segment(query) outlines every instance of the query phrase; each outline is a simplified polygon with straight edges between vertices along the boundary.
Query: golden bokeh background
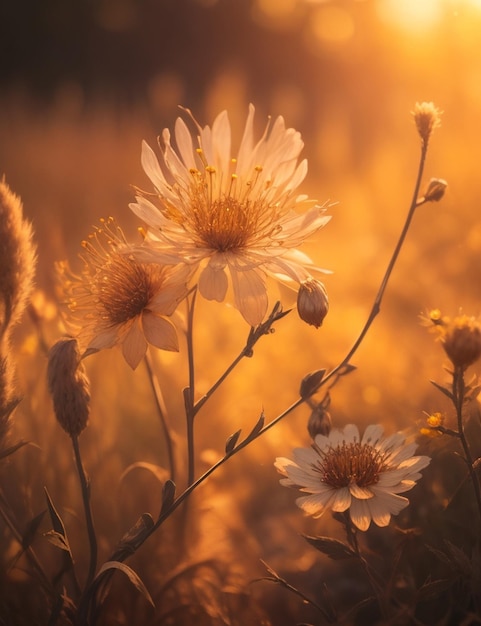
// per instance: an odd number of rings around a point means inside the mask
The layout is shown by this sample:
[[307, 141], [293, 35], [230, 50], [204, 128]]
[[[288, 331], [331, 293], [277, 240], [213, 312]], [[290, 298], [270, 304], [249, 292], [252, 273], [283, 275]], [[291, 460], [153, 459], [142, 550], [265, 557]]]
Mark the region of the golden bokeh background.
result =
[[[23, 201], [25, 214], [33, 222], [38, 250], [36, 308], [46, 345], [51, 345], [62, 333], [55, 310], [54, 262], [66, 258], [75, 266], [81, 243], [101, 217], [113, 216], [133, 238], [138, 224], [127, 207], [134, 194], [132, 187], [149, 185], [139, 163], [142, 138], [152, 145], [164, 126], [172, 128], [181, 104], [191, 109], [202, 124], [209, 124], [226, 107], [238, 141], [250, 102], [254, 103], [259, 134], [268, 116], [284, 115], [287, 124], [302, 132], [310, 170], [301, 190], [322, 202], [332, 200], [332, 221], [305, 247], [316, 263], [333, 271], [326, 279], [331, 311], [319, 331], [302, 324], [294, 311], [277, 325], [276, 332], [260, 341], [252, 359], [245, 359], [197, 419], [198, 472], [220, 457], [226, 437], [239, 428], [248, 433], [262, 410], [270, 420], [296, 400], [301, 378], [312, 369], [335, 366], [349, 349], [366, 320], [411, 202], [421, 144], [410, 114], [416, 101], [433, 101], [443, 112], [442, 125], [432, 137], [425, 173], [425, 185], [432, 176], [449, 181], [444, 200], [421, 207], [416, 214], [375, 323], [352, 362], [359, 368], [333, 389], [331, 411], [334, 425], [377, 423], [416, 432], [426, 412], [446, 408], [429, 379], [445, 380], [443, 352], [419, 321], [420, 313], [438, 306], [445, 314], [481, 313], [481, 179], [478, 160], [481, 156], [481, 2], [474, 0], [149, 0], [108, 0], [62, 3], [52, 1], [33, 7], [25, 25], [13, 4], [2, 9], [3, 57], [0, 78], [0, 172]], [[207, 553], [233, 554], [251, 578], [262, 575], [261, 558], [283, 572], [312, 573], [316, 557], [302, 545], [298, 533], [318, 530], [319, 522], [305, 519], [295, 506], [293, 494], [279, 486], [273, 458], [290, 455], [293, 445], [308, 445], [307, 408], [301, 407], [263, 438], [225, 465], [192, 502], [200, 510], [198, 527], [208, 529], [195, 541]], [[165, 448], [144, 368], [132, 373], [115, 349], [91, 358], [87, 365], [92, 385], [91, 424], [81, 438], [85, 464], [92, 481], [92, 499], [103, 559], [141, 512], [158, 508], [161, 489], [151, 475], [136, 469], [119, 482], [121, 474], [139, 460], [163, 466]], [[18, 483], [9, 494], [24, 521], [42, 509], [44, 484], [66, 517], [80, 566], [86, 567], [80, 499], [68, 439], [55, 422], [44, 382], [46, 361], [35, 325], [28, 318], [17, 333], [18, 379], [24, 398], [14, 417], [13, 434], [36, 444], [17, 452], [7, 471]], [[198, 395], [205, 391], [242, 347], [249, 330], [236, 311], [215, 303], [199, 302], [196, 331]], [[178, 355], [154, 354], [182, 460], [184, 432], [182, 390], [186, 383], [185, 349]], [[133, 559], [149, 584], [158, 576], [146, 550]], [[276, 624], [276, 603], [271, 589], [263, 607]], [[164, 536], [158, 537], [155, 549], [162, 553]]]

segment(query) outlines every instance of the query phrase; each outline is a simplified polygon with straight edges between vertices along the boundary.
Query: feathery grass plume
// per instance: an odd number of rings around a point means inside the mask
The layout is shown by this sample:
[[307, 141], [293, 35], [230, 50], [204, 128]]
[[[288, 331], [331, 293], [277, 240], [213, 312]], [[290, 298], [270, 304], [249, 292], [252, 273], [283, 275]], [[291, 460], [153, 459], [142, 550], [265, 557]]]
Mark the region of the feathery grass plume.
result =
[[50, 350], [48, 357], [47, 379], [49, 391], [53, 400], [54, 410], [57, 420], [64, 430], [72, 437], [76, 437], [84, 430], [87, 425], [90, 410], [89, 406], [90, 396], [88, 379], [83, 366], [78, 348], [77, 340], [72, 338], [64, 338], [57, 341]]
[[24, 311], [31, 293], [34, 278], [36, 261], [36, 249], [32, 239], [32, 228], [30, 223], [23, 218], [23, 208], [20, 198], [13, 194], [3, 177], [0, 181], [0, 447], [4, 441], [8, 428], [8, 419], [17, 402], [13, 381], [14, 367], [10, 344], [11, 333], [14, 326], [20, 319]]

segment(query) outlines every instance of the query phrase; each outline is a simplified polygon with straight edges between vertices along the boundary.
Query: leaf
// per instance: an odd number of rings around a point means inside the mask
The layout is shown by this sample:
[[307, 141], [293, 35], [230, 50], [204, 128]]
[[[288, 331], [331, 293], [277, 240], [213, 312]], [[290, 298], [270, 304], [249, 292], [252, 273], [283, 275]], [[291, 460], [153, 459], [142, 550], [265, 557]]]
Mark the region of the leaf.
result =
[[121, 538], [117, 548], [109, 560], [114, 561], [123, 559], [135, 553], [135, 552], [145, 540], [150, 533], [154, 525], [154, 521], [152, 517], [149, 513], [143, 513], [136, 522]]
[[257, 436], [264, 426], [265, 418], [264, 413], [262, 412], [257, 423], [247, 437], [245, 441], [249, 441], [257, 437]]
[[450, 390], [437, 383], [436, 382], [431, 380], [430, 382], [440, 391], [448, 397], [449, 399], [454, 400], [453, 394], [452, 394]]
[[300, 396], [304, 399], [309, 397], [318, 390], [321, 382], [325, 375], [326, 369], [321, 369], [315, 371], [308, 374], [302, 379], [300, 387]]
[[341, 560], [343, 559], [357, 557], [356, 552], [351, 549], [348, 545], [338, 540], [327, 537], [312, 537], [305, 535], [303, 535], [309, 544], [333, 560]]
[[356, 366], [352, 365], [348, 363], [339, 368], [337, 375], [339, 377], [344, 376], [348, 374], [357, 369]]
[[146, 462], [135, 462], [126, 468], [120, 477], [119, 481], [122, 482], [126, 477], [129, 474], [134, 470], [139, 469], [143, 469], [151, 473], [159, 482], [163, 483], [167, 480], [169, 475], [167, 470], [164, 468], [155, 464]]
[[31, 442], [25, 441], [21, 441], [11, 446], [0, 452], [0, 460], [12, 454], [22, 447], [26, 445]]
[[151, 596], [145, 585], [135, 571], [125, 564], [119, 561], [107, 561], [102, 566], [96, 575], [95, 580], [98, 580], [100, 576], [109, 570], [117, 569], [126, 575], [129, 580], [134, 586], [154, 608], [155, 605]]
[[66, 535], [65, 527], [62, 520], [55, 507], [51, 499], [46, 487], [44, 487], [45, 495], [46, 493], [47, 503], [48, 507], [53, 527], [55, 531], [61, 534], [65, 537]]
[[29, 546], [30, 546], [36, 535], [39, 527], [41, 523], [46, 512], [46, 509], [32, 519], [27, 525], [26, 529], [22, 537], [22, 546], [25, 551]]
[[70, 553], [70, 547], [66, 539], [62, 534], [53, 530], [45, 532], [44, 535], [48, 540], [51, 543], [55, 546], [66, 552]]
[[169, 479], [164, 484], [162, 492], [162, 502], [160, 514], [161, 515], [168, 509], [170, 508], [174, 500], [176, 487], [175, 483]]
[[[57, 534], [63, 537], [63, 544], [68, 547], [65, 549], [62, 544], [61, 549], [66, 550], [70, 558], [70, 562], [73, 566], [73, 557], [70, 548], [64, 524], [53, 503], [45, 486], [44, 489], [47, 499], [47, 503], [53, 527], [53, 531]], [[52, 540], [49, 538], [50, 542]]]
[[454, 579], [438, 579], [438, 580], [426, 582], [421, 587], [418, 591], [419, 598], [424, 600], [440, 598], [442, 593], [448, 591], [454, 585], [455, 581]]
[[241, 433], [241, 429], [240, 429], [231, 435], [229, 437], [226, 441], [225, 448], [225, 454], [226, 456], [230, 454], [234, 449], [236, 445]]

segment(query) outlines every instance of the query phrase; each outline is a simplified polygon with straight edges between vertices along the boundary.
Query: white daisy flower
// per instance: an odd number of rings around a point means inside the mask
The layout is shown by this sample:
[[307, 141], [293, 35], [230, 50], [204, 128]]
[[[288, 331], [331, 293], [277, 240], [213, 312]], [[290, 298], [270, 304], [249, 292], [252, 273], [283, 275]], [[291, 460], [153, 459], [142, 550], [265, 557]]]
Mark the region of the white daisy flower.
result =
[[431, 458], [424, 456], [413, 456], [417, 446], [415, 443], [406, 443], [405, 436], [400, 432], [384, 438], [381, 425], [371, 425], [367, 427], [361, 440], [357, 426], [349, 424], [343, 430], [333, 429], [327, 437], [318, 433], [311, 448], [299, 448], [294, 450], [294, 459], [276, 458], [275, 466], [284, 477], [280, 482], [286, 486], [296, 487], [310, 495], [299, 497], [295, 502], [308, 514], [318, 518], [328, 509], [338, 512], [349, 511], [352, 522], [359, 530], [366, 531], [372, 521], [379, 526], [388, 526], [392, 514], [396, 515], [409, 504], [409, 500], [400, 494], [410, 490], [421, 476], [419, 472], [429, 464]]
[[178, 304], [187, 294], [186, 284], [188, 277], [185, 266], [168, 267], [157, 264], [140, 263], [129, 254], [132, 246], [126, 242], [120, 228], [113, 229], [111, 219], [97, 229], [88, 242], [84, 241], [84, 268], [80, 276], [75, 276], [65, 264], [59, 267], [64, 290], [67, 296], [70, 315], [65, 322], [87, 354], [121, 344], [123, 356], [134, 370], [145, 355], [148, 343], [162, 350], [179, 351], [176, 328], [169, 318], [174, 312]]
[[176, 150], [171, 144], [171, 135], [167, 128], [162, 133], [163, 149], [160, 164], [153, 150], [143, 141], [141, 161], [144, 169], [156, 189], [158, 206], [141, 194], [129, 207], [148, 227], [147, 239], [136, 257], [145, 262], [174, 263], [184, 262], [199, 270], [198, 287], [202, 297], [223, 303], [231, 286], [235, 306], [251, 326], [259, 325], [266, 315], [268, 304], [266, 281], [267, 275], [295, 286], [311, 278], [311, 271], [325, 271], [313, 266], [311, 259], [296, 248], [328, 222], [330, 217], [324, 215], [325, 209], [303, 195], [295, 193], [307, 174], [307, 160], [297, 161], [303, 145], [299, 132], [287, 127], [281, 116], [267, 126], [261, 138], [255, 143], [253, 130], [254, 106], [250, 105], [242, 140], [235, 156], [231, 149], [231, 130], [227, 112], [220, 113], [211, 126], [200, 127], [188, 111], [196, 126], [197, 136], [192, 135], [183, 119], [178, 118], [175, 125]]

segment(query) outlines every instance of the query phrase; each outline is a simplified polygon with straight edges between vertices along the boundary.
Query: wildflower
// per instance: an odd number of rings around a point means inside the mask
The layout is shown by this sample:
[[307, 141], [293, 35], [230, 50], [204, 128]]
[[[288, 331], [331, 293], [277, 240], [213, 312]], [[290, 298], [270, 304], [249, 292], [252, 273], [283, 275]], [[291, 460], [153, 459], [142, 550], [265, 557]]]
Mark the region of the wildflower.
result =
[[446, 316], [442, 316], [440, 310], [436, 309], [430, 312], [429, 317], [448, 357], [455, 367], [459, 367], [463, 370], [478, 360], [481, 356], [481, 323], [474, 317], [461, 314], [452, 319]]
[[72, 338], [65, 338], [56, 342], [49, 351], [47, 372], [48, 388], [53, 400], [54, 410], [57, 420], [64, 430], [72, 437], [77, 437], [87, 425], [90, 410], [89, 405], [90, 399], [89, 382], [80, 358], [80, 354], [76, 340]]
[[430, 437], [435, 437], [443, 433], [438, 428], [443, 427], [444, 423], [444, 417], [441, 412], [436, 412], [431, 414], [427, 414], [426, 422], [426, 426], [420, 429], [420, 434]]
[[294, 194], [307, 174], [307, 160], [297, 161], [303, 145], [299, 132], [285, 126], [284, 119], [280, 116], [266, 129], [260, 140], [255, 144], [253, 130], [254, 108], [251, 104], [237, 156], [232, 158], [230, 125], [226, 110], [215, 119], [212, 127], [200, 127], [189, 112], [197, 128], [197, 138], [193, 138], [184, 121], [178, 117], [175, 126], [176, 151], [172, 146], [169, 130], [165, 129], [162, 135], [164, 147], [160, 165], [152, 149], [144, 142], [142, 148], [142, 166], [158, 192], [159, 209], [142, 194], [129, 207], [148, 225], [148, 232], [143, 248], [136, 253], [138, 260], [163, 263], [186, 263], [199, 270], [198, 287], [203, 298], [223, 302], [231, 285], [235, 306], [250, 325], [255, 326], [262, 322], [268, 307], [266, 276], [292, 284], [299, 284], [311, 278], [311, 271], [324, 271], [313, 266], [311, 260], [296, 248], [307, 238], [327, 223], [330, 218], [324, 215], [325, 209], [303, 195]]
[[185, 267], [179, 268], [138, 262], [129, 253], [132, 245], [127, 243], [120, 229], [113, 226], [113, 220], [109, 220], [96, 230], [89, 241], [82, 242], [86, 253], [84, 259], [85, 266], [81, 276], [74, 276], [66, 266], [61, 266], [65, 291], [67, 292], [71, 317], [68, 321], [88, 354], [121, 344], [124, 357], [129, 365], [135, 369], [146, 352], [148, 344], [164, 350], [178, 351], [178, 341], [174, 324], [167, 318], [173, 314], [178, 304], [187, 294]]
[[301, 283], [298, 293], [297, 304], [298, 314], [303, 321], [318, 328], [322, 325], [323, 321], [329, 310], [329, 303], [327, 293], [323, 284], [318, 279], [310, 278]]
[[308, 514], [318, 518], [329, 508], [336, 512], [349, 511], [352, 522], [360, 530], [367, 530], [372, 521], [379, 526], [388, 526], [392, 514], [396, 515], [409, 504], [408, 499], [398, 494], [409, 491], [421, 476], [419, 471], [429, 465], [430, 459], [425, 456], [413, 456], [416, 448], [415, 442], [407, 444], [402, 432], [383, 438], [383, 428], [378, 425], [368, 425], [361, 440], [357, 426], [350, 424], [342, 430], [334, 429], [326, 436], [318, 433], [311, 448], [299, 448], [294, 450], [294, 460], [277, 457], [275, 465], [284, 478], [280, 481], [282, 485], [297, 487], [310, 495], [299, 497], [295, 502]]
[[414, 120], [419, 134], [424, 145], [427, 146], [430, 137], [434, 129], [440, 126], [441, 122], [441, 117], [442, 111], [435, 106], [433, 102], [423, 102], [421, 103], [416, 103], [413, 112]]

